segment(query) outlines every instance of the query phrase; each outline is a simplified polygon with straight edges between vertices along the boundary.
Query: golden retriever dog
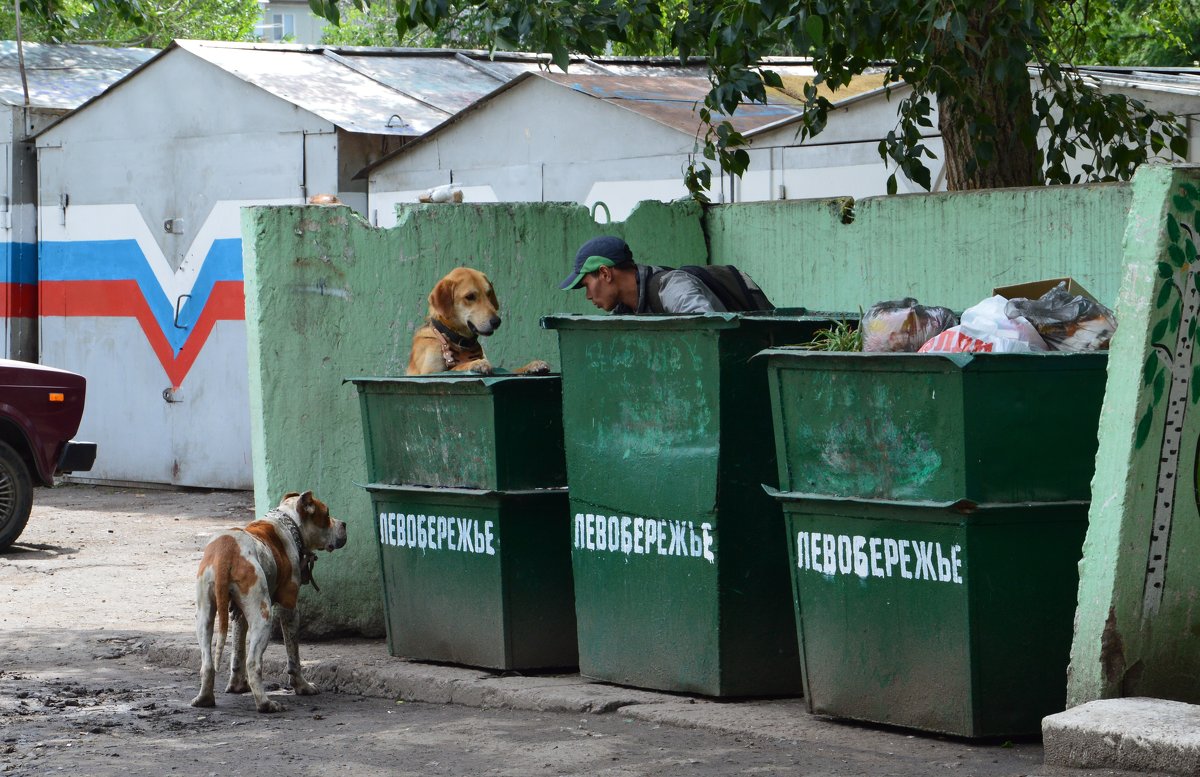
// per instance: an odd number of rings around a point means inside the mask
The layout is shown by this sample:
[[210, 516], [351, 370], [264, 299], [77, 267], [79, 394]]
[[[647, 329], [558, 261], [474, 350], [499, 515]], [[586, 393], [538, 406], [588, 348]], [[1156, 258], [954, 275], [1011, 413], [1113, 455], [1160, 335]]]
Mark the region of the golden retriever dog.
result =
[[[451, 271], [436, 284], [428, 298], [429, 309], [427, 323], [415, 331], [407, 371], [407, 375], [424, 375], [450, 371], [491, 375], [494, 369], [484, 353], [479, 337], [492, 335], [500, 327], [499, 303], [492, 284], [482, 272], [471, 268], [460, 267]], [[517, 370], [517, 374], [544, 374], [550, 371], [549, 364], [536, 359]]]

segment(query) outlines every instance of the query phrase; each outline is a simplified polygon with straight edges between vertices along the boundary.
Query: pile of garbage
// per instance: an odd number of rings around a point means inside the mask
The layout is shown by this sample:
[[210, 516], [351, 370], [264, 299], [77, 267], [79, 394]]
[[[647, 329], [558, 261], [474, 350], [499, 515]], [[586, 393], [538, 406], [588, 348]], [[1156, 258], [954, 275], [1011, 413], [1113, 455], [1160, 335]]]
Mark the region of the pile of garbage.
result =
[[1017, 296], [1010, 298], [997, 293], [966, 309], [959, 318], [949, 308], [924, 306], [913, 298], [880, 302], [870, 307], [861, 317], [862, 350], [866, 352], [986, 352], [1009, 353], [1049, 351], [1090, 351], [1107, 349], [1117, 325], [1113, 312], [1086, 293], [1072, 293], [1069, 280], [1062, 280], [1036, 299]]

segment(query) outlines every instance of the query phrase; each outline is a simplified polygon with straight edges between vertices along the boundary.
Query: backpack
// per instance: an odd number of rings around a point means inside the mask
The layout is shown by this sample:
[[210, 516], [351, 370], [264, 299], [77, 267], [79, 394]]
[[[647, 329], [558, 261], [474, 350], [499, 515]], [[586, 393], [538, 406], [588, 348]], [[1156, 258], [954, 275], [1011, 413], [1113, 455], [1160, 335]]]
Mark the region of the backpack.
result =
[[[768, 311], [776, 309], [758, 285], [745, 273], [732, 265], [715, 265], [701, 266], [689, 265], [677, 268], [699, 279], [725, 307], [728, 312]], [[661, 303], [657, 296], [657, 284], [648, 284], [652, 307], [661, 308]], [[653, 275], [671, 271], [676, 268], [663, 267]]]

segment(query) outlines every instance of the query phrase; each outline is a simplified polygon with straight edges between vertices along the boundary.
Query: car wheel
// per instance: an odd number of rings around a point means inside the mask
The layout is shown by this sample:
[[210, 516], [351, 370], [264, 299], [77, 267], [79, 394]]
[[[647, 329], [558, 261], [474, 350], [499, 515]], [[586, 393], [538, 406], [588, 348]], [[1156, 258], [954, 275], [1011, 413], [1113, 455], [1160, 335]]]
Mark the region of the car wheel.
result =
[[8, 444], [0, 442], [0, 550], [4, 550], [18, 539], [26, 525], [31, 511], [33, 486], [28, 467], [19, 454]]

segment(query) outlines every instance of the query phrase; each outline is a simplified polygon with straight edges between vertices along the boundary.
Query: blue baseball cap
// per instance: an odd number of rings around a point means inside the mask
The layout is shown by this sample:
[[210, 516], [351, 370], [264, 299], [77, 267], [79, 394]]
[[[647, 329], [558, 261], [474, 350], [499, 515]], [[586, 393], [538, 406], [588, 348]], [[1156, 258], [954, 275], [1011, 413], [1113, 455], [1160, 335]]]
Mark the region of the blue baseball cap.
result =
[[631, 250], [624, 240], [613, 236], [599, 236], [589, 240], [581, 246], [575, 257], [572, 271], [560, 285], [560, 289], [567, 290], [578, 288], [586, 274], [593, 272], [603, 266], [620, 266], [633, 263], [633, 256]]

